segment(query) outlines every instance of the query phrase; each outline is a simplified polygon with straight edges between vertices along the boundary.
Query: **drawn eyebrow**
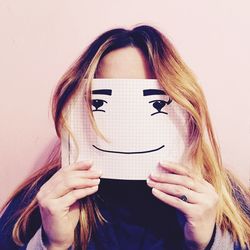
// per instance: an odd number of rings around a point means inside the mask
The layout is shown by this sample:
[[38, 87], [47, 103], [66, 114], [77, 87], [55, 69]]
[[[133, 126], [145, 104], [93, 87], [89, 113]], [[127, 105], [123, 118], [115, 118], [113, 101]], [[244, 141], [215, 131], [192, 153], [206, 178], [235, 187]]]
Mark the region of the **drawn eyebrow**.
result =
[[165, 95], [167, 94], [163, 91], [159, 89], [147, 89], [143, 90], [143, 96], [156, 95]]
[[92, 93], [93, 94], [110, 95], [111, 97], [112, 93], [112, 90], [110, 89], [96, 89], [98, 90], [93, 90]]

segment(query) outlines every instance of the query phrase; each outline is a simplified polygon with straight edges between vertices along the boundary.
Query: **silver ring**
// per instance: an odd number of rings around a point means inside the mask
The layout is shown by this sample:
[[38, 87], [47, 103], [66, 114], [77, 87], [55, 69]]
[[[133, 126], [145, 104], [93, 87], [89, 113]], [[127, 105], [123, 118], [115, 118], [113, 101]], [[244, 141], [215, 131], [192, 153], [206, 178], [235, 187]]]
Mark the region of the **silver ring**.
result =
[[183, 195], [179, 197], [182, 201], [187, 202], [188, 200], [186, 196], [184, 195]]

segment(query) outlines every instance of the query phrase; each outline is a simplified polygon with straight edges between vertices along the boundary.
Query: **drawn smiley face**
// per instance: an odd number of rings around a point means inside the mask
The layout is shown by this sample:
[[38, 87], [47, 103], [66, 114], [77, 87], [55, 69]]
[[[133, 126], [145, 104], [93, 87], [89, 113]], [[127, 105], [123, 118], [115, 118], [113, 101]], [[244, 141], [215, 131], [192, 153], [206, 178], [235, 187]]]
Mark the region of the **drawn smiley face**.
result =
[[[148, 119], [150, 119], [150, 116], [161, 115], [168, 115], [168, 107], [172, 102], [172, 100], [162, 89], [151, 88], [147, 89], [142, 89], [141, 94], [142, 96], [147, 98], [145, 105], [152, 106], [152, 111], [148, 113]], [[92, 92], [92, 112], [101, 112], [105, 113], [109, 108], [110, 102], [112, 97], [112, 93], [115, 92], [111, 89], [94, 89]], [[105, 149], [93, 144], [92, 146], [97, 150], [107, 153], [114, 154], [123, 154], [127, 155], [136, 154], [143, 154], [155, 152], [160, 150], [164, 148], [166, 144], [162, 144], [155, 148], [150, 148], [142, 150], [127, 150], [127, 151], [120, 149], [119, 150], [113, 149]], [[108, 96], [110, 98], [104, 98]], [[98, 98], [95, 97], [98, 96]]]

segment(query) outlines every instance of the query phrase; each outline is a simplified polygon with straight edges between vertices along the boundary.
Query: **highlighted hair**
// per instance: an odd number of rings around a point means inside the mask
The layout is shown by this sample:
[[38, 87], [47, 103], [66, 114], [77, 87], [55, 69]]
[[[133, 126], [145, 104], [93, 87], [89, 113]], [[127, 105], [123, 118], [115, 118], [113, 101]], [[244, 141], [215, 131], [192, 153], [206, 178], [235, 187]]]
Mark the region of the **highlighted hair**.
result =
[[[227, 170], [223, 168], [219, 148], [212, 127], [205, 98], [203, 93], [192, 72], [183, 61], [169, 40], [155, 28], [145, 25], [141, 25], [130, 30], [124, 29], [113, 29], [108, 31], [97, 37], [74, 63], [62, 77], [55, 91], [52, 104], [52, 109], [55, 126], [59, 139], [63, 129], [69, 129], [65, 121], [67, 107], [71, 99], [80, 87], [84, 88], [86, 95], [86, 101], [90, 104], [91, 94], [91, 82], [97, 72], [100, 61], [106, 54], [117, 49], [130, 46], [138, 48], [142, 51], [150, 68], [161, 85], [168, 95], [186, 110], [188, 114], [189, 148], [189, 158], [193, 166], [196, 173], [212, 184], [219, 196], [219, 202], [216, 221], [217, 226], [221, 228], [222, 232], [226, 230], [231, 233], [234, 241], [238, 241], [243, 248], [250, 245], [250, 226], [247, 203], [250, 197], [249, 190]], [[75, 231], [74, 249], [80, 249], [85, 250], [95, 227], [97, 220], [104, 224], [104, 219], [91, 197], [80, 200], [81, 217]], [[60, 168], [60, 144], [56, 152], [51, 161], [24, 181], [11, 196], [3, 207], [4, 207], [17, 195], [23, 190], [27, 189], [26, 194], [30, 193], [43, 176], [48, 176], [51, 171], [54, 173]], [[22, 245], [22, 237], [25, 237], [27, 228], [32, 221], [29, 221], [31, 214], [38, 209], [38, 205], [35, 196], [27, 207], [17, 212], [19, 217], [13, 230], [13, 238], [17, 244]], [[97, 130], [90, 107], [89, 112], [93, 126]], [[87, 78], [87, 82], [82, 80]]]

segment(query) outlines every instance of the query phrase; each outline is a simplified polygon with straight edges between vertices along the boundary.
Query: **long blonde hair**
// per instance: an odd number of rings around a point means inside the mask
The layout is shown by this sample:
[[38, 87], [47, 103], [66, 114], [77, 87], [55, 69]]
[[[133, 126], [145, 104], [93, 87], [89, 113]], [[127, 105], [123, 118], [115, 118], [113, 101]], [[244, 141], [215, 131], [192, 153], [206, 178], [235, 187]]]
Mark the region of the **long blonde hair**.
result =
[[[66, 126], [64, 117], [66, 108], [74, 94], [83, 83], [89, 101], [91, 98], [91, 81], [95, 76], [101, 59], [109, 52], [123, 47], [132, 46], [139, 48], [143, 53], [148, 63], [150, 68], [161, 85], [168, 95], [185, 109], [188, 114], [189, 144], [189, 156], [196, 171], [199, 174], [206, 180], [213, 185], [219, 196], [219, 202], [216, 223], [224, 233], [225, 229], [231, 233], [234, 241], [238, 241], [243, 248], [250, 245], [250, 225], [247, 208], [247, 202], [250, 196], [249, 190], [227, 170], [222, 166], [222, 162], [219, 150], [212, 127], [206, 102], [204, 95], [192, 72], [183, 61], [169, 40], [160, 32], [156, 28], [145, 25], [141, 25], [130, 30], [126, 29], [112, 29], [102, 34], [94, 40], [84, 52], [73, 64], [63, 76], [60, 80], [53, 97], [52, 110], [56, 130], [59, 138], [61, 138], [61, 132]], [[88, 197], [80, 201], [80, 219], [75, 231], [74, 249], [80, 249], [85, 250], [98, 219], [101, 223], [105, 223], [98, 208], [92, 198]], [[34, 188], [42, 178], [56, 172], [60, 167], [60, 145], [57, 145], [55, 153], [47, 164], [34, 173], [21, 184], [6, 202], [2, 209], [7, 206], [12, 199], [25, 189], [27, 194], [34, 192]], [[23, 243], [21, 238], [25, 236], [29, 223], [33, 223], [29, 219], [32, 214], [39, 209], [35, 195], [28, 206], [17, 211], [19, 217], [14, 227], [12, 237], [17, 244], [22, 245]], [[93, 122], [93, 115], [89, 112]], [[240, 193], [241, 199], [237, 198]], [[86, 78], [88, 81], [81, 81]]]

